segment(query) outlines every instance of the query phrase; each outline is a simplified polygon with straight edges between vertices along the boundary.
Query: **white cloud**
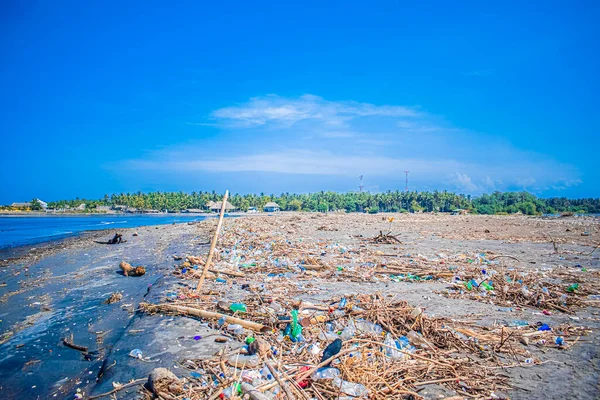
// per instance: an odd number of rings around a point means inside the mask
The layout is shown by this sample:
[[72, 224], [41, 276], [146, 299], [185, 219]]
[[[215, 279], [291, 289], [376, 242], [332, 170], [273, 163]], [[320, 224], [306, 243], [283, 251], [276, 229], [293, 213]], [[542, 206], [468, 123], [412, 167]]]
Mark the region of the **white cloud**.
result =
[[297, 98], [286, 98], [274, 95], [252, 98], [246, 103], [236, 106], [221, 108], [211, 113], [212, 118], [228, 123], [234, 126], [243, 126], [250, 127], [270, 124], [286, 126], [290, 126], [302, 121], [317, 121], [329, 126], [344, 126], [347, 122], [357, 118], [377, 116], [382, 117], [416, 117], [420, 115], [414, 108], [399, 106], [377, 106], [372, 104], [349, 101], [329, 101], [317, 96], [307, 94]]
[[[326, 176], [353, 179], [362, 174], [379, 179], [380, 186], [387, 187], [385, 182], [403, 182], [404, 170], [411, 170], [411, 187], [449, 189], [471, 194], [487, 191], [525, 189], [541, 192], [580, 184], [579, 173], [573, 166], [561, 164], [546, 156], [523, 151], [501, 142], [494, 138], [451, 126], [442, 117], [419, 111], [413, 107], [368, 104], [352, 101], [329, 101], [317, 96], [309, 95], [293, 98], [270, 95], [252, 98], [244, 104], [218, 109], [211, 114], [214, 123], [228, 139], [217, 138], [197, 146], [173, 147], [137, 159], [123, 161], [118, 167], [133, 171], [144, 171], [185, 176], [197, 176], [202, 172], [213, 174], [218, 173], [253, 172], [289, 175], [285, 179], [293, 187], [293, 175]], [[223, 144], [232, 146], [225, 153]]]
[[451, 177], [460, 191], [463, 191], [469, 193], [473, 193], [478, 191], [481, 189], [476, 185], [474, 184], [471, 177], [464, 173], [456, 172], [452, 174], [451, 173]]

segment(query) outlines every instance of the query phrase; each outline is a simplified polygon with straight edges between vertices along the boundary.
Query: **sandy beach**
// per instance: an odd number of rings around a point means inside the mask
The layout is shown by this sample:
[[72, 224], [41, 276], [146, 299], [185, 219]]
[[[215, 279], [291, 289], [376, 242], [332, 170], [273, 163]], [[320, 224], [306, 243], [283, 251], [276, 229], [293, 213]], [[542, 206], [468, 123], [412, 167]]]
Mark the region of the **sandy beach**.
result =
[[[224, 220], [214, 269], [225, 273], [210, 273], [204, 287], [205, 295], [190, 297], [200, 271], [182, 265], [187, 255], [205, 258], [217, 220], [118, 230], [128, 242], [112, 245], [96, 243], [111, 237], [116, 231], [95, 232], [53, 243], [25, 248], [0, 266], [0, 397], [5, 398], [73, 398], [78, 389], [84, 398], [112, 391], [114, 381], [124, 384], [132, 380], [146, 378], [155, 367], [166, 367], [179, 377], [190, 379], [190, 360], [209, 359], [225, 346], [232, 350], [243, 345], [241, 337], [229, 337], [225, 344], [214, 341], [222, 332], [213, 321], [139, 310], [139, 304], [187, 304], [191, 302], [213, 309], [218, 301], [246, 301], [251, 296], [270, 296], [290, 308], [297, 301], [328, 305], [332, 299], [381, 293], [422, 309], [427, 318], [467, 321], [469, 326], [489, 329], [519, 320], [556, 327], [567, 324], [579, 329], [578, 339], [565, 335], [568, 345], [564, 347], [513, 344], [527, 355], [500, 354], [496, 363], [507, 384], [494, 390], [480, 389], [459, 390], [455, 381], [416, 386], [421, 398], [490, 398], [490, 391], [514, 399], [596, 399], [600, 392], [600, 303], [594, 299], [600, 284], [599, 218], [589, 217], [548, 218], [519, 216], [488, 216], [417, 214], [342, 214], [284, 213]], [[455, 290], [452, 266], [472, 263], [478, 269], [508, 269], [541, 279], [548, 278], [559, 287], [580, 283], [567, 312], [557, 309], [545, 310], [528, 305], [501, 305], [490, 297], [482, 298]], [[119, 268], [120, 261], [145, 266], [147, 273], [140, 277], [125, 277]], [[143, 397], [141, 385], [117, 391], [116, 398], [126, 399]], [[406, 270], [429, 271], [427, 279], [412, 279]], [[85, 354], [64, 345], [63, 339], [89, 349]], [[380, 244], [372, 239], [389, 232], [396, 238]], [[118, 303], [104, 304], [115, 291], [124, 295]], [[490, 366], [471, 354], [466, 354], [469, 364]], [[318, 361], [303, 353], [298, 359], [313, 365]], [[134, 348], [142, 351], [143, 359], [128, 356]], [[304, 327], [308, 341], [311, 327]], [[318, 266], [311, 269], [307, 257]], [[260, 288], [250, 293], [248, 287]]]

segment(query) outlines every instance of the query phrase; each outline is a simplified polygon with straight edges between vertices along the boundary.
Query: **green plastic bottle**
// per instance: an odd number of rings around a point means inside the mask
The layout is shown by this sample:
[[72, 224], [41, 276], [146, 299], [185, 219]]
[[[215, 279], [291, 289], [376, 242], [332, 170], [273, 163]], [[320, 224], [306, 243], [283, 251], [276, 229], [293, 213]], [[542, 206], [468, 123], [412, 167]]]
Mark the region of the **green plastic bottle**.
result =
[[247, 312], [247, 308], [245, 304], [243, 303], [232, 303], [230, 306], [230, 310], [234, 312], [238, 312], [245, 313]]

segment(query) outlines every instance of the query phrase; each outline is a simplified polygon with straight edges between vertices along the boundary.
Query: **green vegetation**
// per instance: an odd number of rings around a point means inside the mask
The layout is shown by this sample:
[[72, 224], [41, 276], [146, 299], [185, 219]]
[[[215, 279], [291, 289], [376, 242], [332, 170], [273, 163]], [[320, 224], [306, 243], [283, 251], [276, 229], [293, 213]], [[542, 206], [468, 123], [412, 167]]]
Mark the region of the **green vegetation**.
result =
[[42, 204], [37, 199], [33, 199], [30, 203], [31, 204], [30, 209], [33, 211], [39, 211], [43, 209]]
[[[496, 192], [475, 197], [447, 192], [413, 192], [389, 191], [384, 193], [348, 192], [349, 193], [321, 192], [306, 194], [294, 194], [286, 193], [279, 195], [234, 194], [229, 198], [232, 204], [244, 211], [251, 207], [261, 210], [267, 202], [273, 201], [279, 204], [282, 210], [291, 211], [318, 211], [323, 212], [341, 210], [352, 212], [448, 212], [458, 209], [465, 209], [477, 214], [506, 214], [521, 213], [529, 215], [570, 212], [600, 213], [600, 199], [539, 198], [526, 192]], [[134, 193], [106, 195], [98, 200], [74, 199], [48, 203], [48, 208], [75, 208], [84, 202], [87, 212], [93, 211], [97, 205], [115, 206], [119, 205], [143, 209], [178, 211], [190, 208], [203, 209], [208, 201], [220, 201], [222, 195], [215, 192], [156, 192], [144, 193]]]

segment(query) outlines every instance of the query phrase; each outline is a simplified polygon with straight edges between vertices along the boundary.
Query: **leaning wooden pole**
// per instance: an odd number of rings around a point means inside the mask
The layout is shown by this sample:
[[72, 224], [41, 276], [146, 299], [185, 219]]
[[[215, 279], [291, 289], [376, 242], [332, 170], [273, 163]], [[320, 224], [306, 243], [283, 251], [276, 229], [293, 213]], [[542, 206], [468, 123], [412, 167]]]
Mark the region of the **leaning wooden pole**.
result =
[[203, 285], [206, 276], [209, 270], [210, 266], [214, 253], [221, 227], [223, 222], [224, 214], [228, 197], [228, 190], [226, 190], [223, 200], [221, 208], [217, 227], [212, 240], [210, 250], [204, 266], [204, 269], [198, 283], [196, 291], [199, 292]]

